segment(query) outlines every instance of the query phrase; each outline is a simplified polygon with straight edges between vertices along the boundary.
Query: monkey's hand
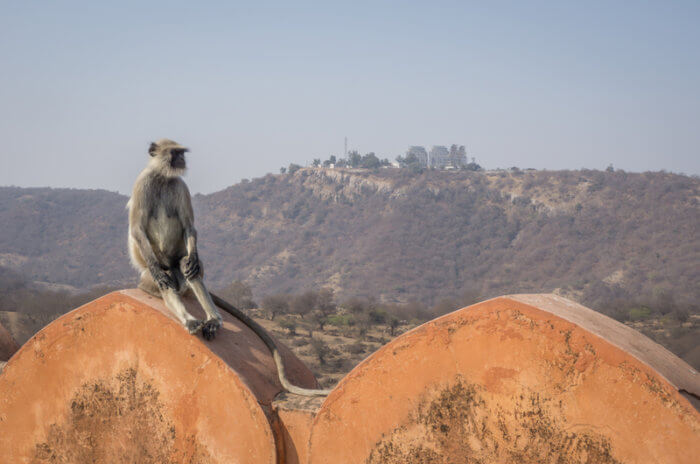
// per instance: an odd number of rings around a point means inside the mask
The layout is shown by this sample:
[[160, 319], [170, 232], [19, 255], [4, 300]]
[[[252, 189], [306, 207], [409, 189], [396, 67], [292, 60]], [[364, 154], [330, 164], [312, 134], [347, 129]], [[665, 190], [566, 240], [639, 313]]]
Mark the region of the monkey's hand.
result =
[[161, 291], [168, 289], [176, 289], [176, 285], [175, 281], [171, 275], [159, 266], [154, 266], [149, 270], [151, 275]]
[[183, 261], [181, 267], [183, 273], [186, 279], [190, 280], [199, 276], [201, 272], [200, 262], [196, 251], [183, 258]]

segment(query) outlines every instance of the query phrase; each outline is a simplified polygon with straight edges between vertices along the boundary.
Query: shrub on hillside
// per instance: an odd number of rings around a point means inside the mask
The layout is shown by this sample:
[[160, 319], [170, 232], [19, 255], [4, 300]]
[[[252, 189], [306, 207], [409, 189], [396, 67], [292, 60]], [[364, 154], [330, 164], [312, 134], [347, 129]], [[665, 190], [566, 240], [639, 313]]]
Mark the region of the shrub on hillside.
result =
[[328, 316], [326, 320], [328, 324], [333, 325], [339, 327], [346, 327], [355, 325], [355, 321], [352, 315], [346, 314], [336, 314]]
[[356, 341], [356, 342], [349, 344], [345, 346], [345, 351], [349, 353], [354, 355], [361, 354], [365, 352], [367, 348], [367, 345], [366, 345], [360, 341]]
[[315, 355], [321, 365], [325, 365], [328, 358], [332, 352], [331, 348], [321, 339], [315, 337], [311, 339], [311, 345], [312, 351]]
[[640, 321], [648, 319], [651, 315], [651, 310], [647, 307], [637, 307], [629, 310], [629, 319], [632, 321]]
[[294, 317], [286, 317], [280, 322], [280, 326], [288, 331], [290, 335], [296, 335], [296, 330], [298, 326], [298, 324]]

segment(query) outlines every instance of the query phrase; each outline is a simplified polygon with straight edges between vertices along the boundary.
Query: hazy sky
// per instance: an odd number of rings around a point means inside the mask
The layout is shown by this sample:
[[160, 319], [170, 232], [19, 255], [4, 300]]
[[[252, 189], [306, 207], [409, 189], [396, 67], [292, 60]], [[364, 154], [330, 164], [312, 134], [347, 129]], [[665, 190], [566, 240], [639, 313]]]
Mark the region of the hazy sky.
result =
[[191, 147], [187, 179], [193, 192], [213, 192], [244, 179], [279, 171], [279, 166], [342, 154], [345, 135], [351, 148], [393, 159], [410, 145], [463, 144], [483, 167], [604, 168], [609, 164], [631, 171], [660, 170], [700, 174], [700, 2], [657, 1], [376, 2], [142, 2], [0, 1], [0, 185], [102, 188], [127, 193], [147, 158], [147, 145], [153, 140], [167, 136]]

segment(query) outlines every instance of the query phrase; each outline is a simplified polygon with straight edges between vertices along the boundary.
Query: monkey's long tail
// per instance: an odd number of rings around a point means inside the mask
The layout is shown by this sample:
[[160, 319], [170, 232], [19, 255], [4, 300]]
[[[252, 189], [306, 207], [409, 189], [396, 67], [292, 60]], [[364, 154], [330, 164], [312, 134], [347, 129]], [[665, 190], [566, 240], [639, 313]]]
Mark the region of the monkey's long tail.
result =
[[246, 314], [218, 296], [210, 292], [213, 301], [216, 305], [241, 321], [259, 336], [271, 352], [276, 365], [279, 379], [284, 389], [291, 393], [306, 396], [319, 396], [328, 395], [331, 390], [311, 389], [302, 388], [291, 384], [286, 376], [284, 364], [283, 360], [276, 343], [266, 330]]

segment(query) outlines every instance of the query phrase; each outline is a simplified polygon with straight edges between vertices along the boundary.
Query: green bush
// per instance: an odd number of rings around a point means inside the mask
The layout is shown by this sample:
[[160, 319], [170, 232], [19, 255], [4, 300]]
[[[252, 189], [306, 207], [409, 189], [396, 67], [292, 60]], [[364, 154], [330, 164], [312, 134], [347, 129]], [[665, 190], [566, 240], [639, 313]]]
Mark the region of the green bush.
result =
[[288, 317], [281, 321], [280, 326], [285, 329], [287, 329], [290, 335], [296, 335], [296, 330], [298, 326], [298, 324], [296, 320], [292, 318]]
[[629, 310], [629, 317], [631, 321], [639, 321], [644, 320], [650, 317], [651, 313], [650, 308], [646, 307], [636, 307], [638, 308], [633, 308]]
[[327, 317], [327, 324], [332, 325], [339, 327], [345, 327], [354, 325], [355, 321], [352, 315], [346, 314], [335, 314]]

